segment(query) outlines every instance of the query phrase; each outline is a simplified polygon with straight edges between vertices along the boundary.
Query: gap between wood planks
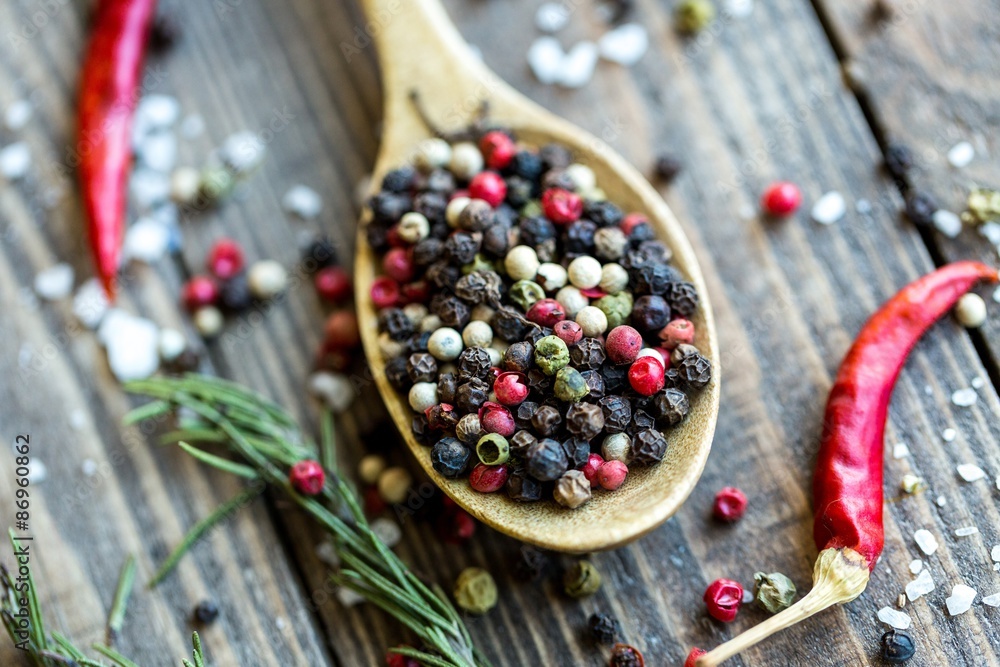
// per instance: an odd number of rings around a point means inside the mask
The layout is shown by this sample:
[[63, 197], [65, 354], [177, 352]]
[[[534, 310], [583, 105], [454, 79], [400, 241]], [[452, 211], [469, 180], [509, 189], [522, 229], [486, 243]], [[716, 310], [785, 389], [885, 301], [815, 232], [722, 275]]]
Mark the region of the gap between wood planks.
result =
[[[884, 159], [892, 139], [867, 89], [860, 85], [850, 85], [845, 81], [845, 86], [856, 101]], [[843, 40], [838, 33], [822, 0], [809, 0], [817, 16], [818, 21], [824, 32], [842, 68], [851, 58]], [[1000, 361], [991, 354], [984, 334], [981, 329], [965, 329], [996, 391], [1000, 391]], [[940, 267], [949, 262], [935, 235], [935, 230], [914, 225], [918, 232], [935, 266]], [[912, 185], [908, 181], [901, 183], [895, 179], [891, 179], [904, 200]], [[880, 20], [875, 12], [878, 5], [878, 1], [872, 3], [869, 20], [874, 22]], [[914, 224], [905, 219], [905, 214], [900, 210], [899, 217], [903, 218], [906, 224]]]

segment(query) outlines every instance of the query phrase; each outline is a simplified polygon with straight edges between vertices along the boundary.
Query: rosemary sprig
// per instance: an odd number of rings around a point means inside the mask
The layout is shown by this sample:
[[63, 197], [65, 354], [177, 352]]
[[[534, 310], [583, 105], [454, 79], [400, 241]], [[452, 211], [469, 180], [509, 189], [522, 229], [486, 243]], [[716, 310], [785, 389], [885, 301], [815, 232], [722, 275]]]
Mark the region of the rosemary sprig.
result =
[[[191, 374], [178, 378], [159, 377], [126, 384], [126, 390], [155, 399], [126, 418], [136, 422], [182, 408], [198, 417], [195, 424], [185, 424], [170, 436], [177, 440], [192, 440], [208, 444], [223, 444], [240, 460], [236, 463], [187, 446], [183, 448], [204, 463], [234, 474], [252, 469], [256, 478], [282, 490], [329, 532], [343, 568], [332, 577], [336, 583], [350, 588], [403, 623], [424, 643], [426, 651], [403, 647], [392, 649], [429, 667], [489, 667], [489, 662], [474, 647], [466, 626], [441, 589], [426, 585], [372, 532], [353, 491], [337, 472], [331, 416], [324, 415], [322, 448], [318, 448], [295, 423], [294, 419], [276, 404], [233, 383], [206, 375]], [[312, 497], [299, 494], [288, 481], [288, 467], [301, 459], [318, 457], [330, 474], [321, 496]], [[187, 539], [175, 553], [179, 557], [194, 540]]]

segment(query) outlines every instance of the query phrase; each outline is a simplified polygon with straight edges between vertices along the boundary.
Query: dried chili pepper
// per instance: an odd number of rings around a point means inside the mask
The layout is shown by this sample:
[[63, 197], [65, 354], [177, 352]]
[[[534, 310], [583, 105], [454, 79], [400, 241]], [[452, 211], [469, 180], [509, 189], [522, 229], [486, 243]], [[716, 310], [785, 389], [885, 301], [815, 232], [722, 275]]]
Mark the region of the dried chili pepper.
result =
[[126, 181], [131, 159], [131, 128], [143, 58], [157, 0], [100, 0], [95, 11], [93, 30], [83, 64], [78, 116], [79, 169], [83, 199], [97, 272], [109, 297], [113, 299], [115, 290], [114, 281], [120, 257], [124, 225]]
[[893, 387], [909, 353], [924, 332], [978, 282], [1000, 280], [997, 270], [978, 262], [965, 261], [948, 264], [904, 287], [867, 321], [845, 357], [829, 394], [824, 422], [824, 428], [814, 479], [814, 537], [819, 553], [813, 572], [814, 588], [796, 604], [697, 659], [696, 667], [712, 667], [779, 631], [833, 605], [851, 601], [863, 592], [884, 545], [882, 487], [884, 426]]

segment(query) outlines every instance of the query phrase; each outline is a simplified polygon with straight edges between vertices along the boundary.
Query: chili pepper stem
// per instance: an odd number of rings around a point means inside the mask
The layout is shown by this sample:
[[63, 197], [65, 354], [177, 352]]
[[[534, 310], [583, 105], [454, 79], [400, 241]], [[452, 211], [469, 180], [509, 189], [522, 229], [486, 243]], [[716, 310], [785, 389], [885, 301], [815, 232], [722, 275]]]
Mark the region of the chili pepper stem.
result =
[[779, 631], [792, 626], [827, 608], [854, 600], [865, 590], [870, 576], [869, 563], [857, 552], [849, 548], [839, 549], [828, 548], [820, 552], [814, 567], [813, 578], [814, 584], [810, 592], [795, 604], [760, 624], [731, 639], [702, 656], [695, 663], [696, 667], [714, 667]]

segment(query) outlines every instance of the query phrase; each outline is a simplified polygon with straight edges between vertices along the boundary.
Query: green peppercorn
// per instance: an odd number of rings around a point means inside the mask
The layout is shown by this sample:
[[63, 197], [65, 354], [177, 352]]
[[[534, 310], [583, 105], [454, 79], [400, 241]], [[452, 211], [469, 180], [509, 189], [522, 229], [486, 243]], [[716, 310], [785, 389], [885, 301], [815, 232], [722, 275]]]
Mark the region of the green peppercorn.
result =
[[537, 200], [531, 200], [521, 208], [520, 213], [521, 218], [532, 218], [540, 216], [542, 213], [541, 203]]
[[757, 602], [768, 611], [773, 614], [778, 612], [790, 606], [796, 597], [796, 588], [793, 582], [786, 576], [777, 572], [768, 574], [757, 571], [754, 575], [755, 585], [755, 597]]
[[554, 393], [557, 398], [563, 401], [570, 402], [575, 402], [580, 400], [588, 394], [590, 390], [583, 375], [576, 369], [568, 366], [561, 369], [557, 372], [554, 384]]
[[681, 0], [675, 11], [675, 23], [678, 31], [687, 34], [695, 34], [706, 27], [714, 20], [716, 11], [714, 6], [710, 0]]
[[530, 280], [519, 280], [510, 287], [509, 294], [510, 298], [524, 310], [526, 311], [536, 302], [545, 298], [545, 291], [540, 285]]
[[973, 188], [969, 193], [966, 204], [967, 209], [961, 216], [966, 223], [978, 225], [993, 220], [1000, 219], [1000, 191], [983, 188]]
[[547, 375], [553, 375], [569, 364], [570, 357], [567, 345], [563, 340], [553, 334], [539, 339], [535, 346], [535, 361], [538, 367]]
[[490, 610], [496, 605], [498, 598], [498, 591], [493, 577], [485, 569], [471, 567], [463, 570], [456, 581], [453, 592], [456, 603], [461, 609], [473, 614], [484, 614]]
[[586, 597], [597, 592], [601, 585], [601, 576], [593, 564], [585, 560], [580, 560], [567, 570], [563, 578], [564, 589], [567, 595], [576, 598]]
[[506, 438], [496, 433], [488, 433], [480, 438], [476, 447], [476, 451], [479, 458], [482, 463], [488, 465], [499, 465], [508, 461], [510, 452], [509, 444]]
[[228, 168], [221, 166], [205, 167], [199, 178], [199, 187], [200, 193], [208, 203], [215, 203], [229, 196], [235, 187], [236, 182], [232, 172]]
[[476, 253], [472, 261], [462, 266], [461, 271], [464, 274], [468, 275], [476, 272], [495, 271], [497, 268], [494, 262], [490, 261], [483, 253]]
[[633, 298], [630, 292], [623, 291], [616, 294], [608, 295], [603, 296], [592, 304], [604, 313], [608, 321], [608, 325], [607, 329], [610, 330], [627, 322], [633, 308]]

